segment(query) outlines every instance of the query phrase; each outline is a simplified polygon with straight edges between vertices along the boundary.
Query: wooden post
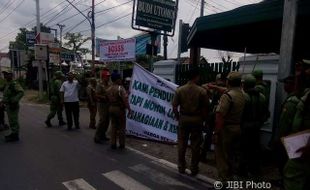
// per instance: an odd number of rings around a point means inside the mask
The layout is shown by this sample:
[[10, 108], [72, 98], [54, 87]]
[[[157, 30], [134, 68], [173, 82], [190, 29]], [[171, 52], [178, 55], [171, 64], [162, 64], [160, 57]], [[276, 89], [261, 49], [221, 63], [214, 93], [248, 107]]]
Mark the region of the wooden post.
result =
[[191, 47], [190, 50], [190, 64], [197, 65], [199, 65], [200, 59], [200, 48], [195, 47]]

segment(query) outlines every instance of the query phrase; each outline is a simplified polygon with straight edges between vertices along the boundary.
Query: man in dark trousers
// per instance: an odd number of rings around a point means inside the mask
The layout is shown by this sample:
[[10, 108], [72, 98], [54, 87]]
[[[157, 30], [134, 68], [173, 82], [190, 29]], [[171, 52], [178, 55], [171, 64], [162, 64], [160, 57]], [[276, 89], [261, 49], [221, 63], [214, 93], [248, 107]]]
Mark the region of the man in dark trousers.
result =
[[68, 80], [63, 83], [60, 89], [61, 95], [61, 102], [63, 105], [64, 103], [67, 120], [67, 124], [68, 130], [71, 130], [73, 125], [72, 116], [73, 115], [74, 120], [75, 128], [78, 129], [80, 128], [79, 123], [79, 98], [78, 94], [79, 88], [79, 84], [77, 80], [74, 80], [75, 75], [73, 72], [69, 72], [68, 75]]
[[192, 153], [191, 164], [190, 169], [193, 176], [197, 175], [199, 171], [199, 166], [198, 168], [200, 153], [200, 145], [202, 141], [202, 129], [204, 120], [207, 115], [208, 99], [206, 91], [201, 87], [197, 85], [200, 79], [199, 74], [198, 68], [193, 68], [188, 72], [189, 80], [185, 85], [180, 87], [176, 90], [172, 105], [173, 105], [173, 111], [177, 120], [179, 121], [178, 134], [178, 165], [179, 173], [185, 173], [186, 165], [186, 161], [185, 157], [186, 151], [188, 145], [188, 141], [190, 138]]

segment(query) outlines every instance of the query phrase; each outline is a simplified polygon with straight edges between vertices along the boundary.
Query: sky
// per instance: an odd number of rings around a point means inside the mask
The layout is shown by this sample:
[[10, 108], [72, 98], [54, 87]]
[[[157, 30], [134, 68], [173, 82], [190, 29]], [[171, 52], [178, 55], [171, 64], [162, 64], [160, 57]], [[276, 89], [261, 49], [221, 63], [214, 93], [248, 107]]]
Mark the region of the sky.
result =
[[[117, 39], [117, 35], [123, 38], [129, 38], [142, 32], [131, 28], [133, 0], [95, 0], [95, 11], [96, 37], [113, 40]], [[35, 0], [0, 0], [0, 52], [8, 52], [9, 41], [14, 40], [20, 28], [23, 27], [30, 29], [36, 25], [36, 7]], [[57, 28], [59, 33], [59, 28], [56, 23], [64, 24], [63, 33], [70, 32], [79, 32], [88, 37], [90, 36], [90, 25], [83, 15], [78, 13], [66, 0], [40, 0], [40, 22], [52, 28]], [[179, 0], [179, 4], [174, 37], [168, 37], [168, 58], [177, 58], [177, 52], [178, 28], [179, 19], [186, 23], [193, 24], [195, 20], [200, 14], [200, 8], [201, 0]], [[205, 0], [204, 15], [214, 14], [226, 11], [245, 5], [259, 2], [262, 0]], [[91, 0], [70, 0], [74, 5], [86, 15], [88, 14], [91, 4]], [[202, 49], [202, 54], [210, 62], [219, 60], [222, 53], [217, 50]], [[233, 59], [237, 59], [243, 54], [231, 53]], [[92, 43], [88, 42], [84, 46], [90, 48]], [[180, 56], [189, 56], [189, 52], [184, 53]]]

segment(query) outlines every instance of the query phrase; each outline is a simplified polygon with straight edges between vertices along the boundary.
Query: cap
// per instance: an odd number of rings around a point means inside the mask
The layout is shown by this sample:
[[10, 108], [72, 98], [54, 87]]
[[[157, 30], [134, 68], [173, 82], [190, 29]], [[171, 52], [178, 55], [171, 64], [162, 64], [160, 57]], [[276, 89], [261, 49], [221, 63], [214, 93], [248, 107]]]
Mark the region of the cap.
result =
[[290, 75], [282, 79], [280, 79], [277, 81], [284, 83], [291, 83], [295, 81], [295, 76], [294, 75]]
[[116, 72], [112, 73], [111, 78], [111, 79], [113, 82], [119, 79], [121, 79], [121, 77], [119, 73], [114, 73]]
[[101, 75], [102, 77], [109, 76], [111, 75], [109, 71], [107, 70], [103, 70], [101, 73]]
[[256, 82], [256, 78], [251, 74], [247, 74], [242, 77], [242, 81], [245, 85], [250, 86], [255, 86]]
[[56, 71], [54, 74], [55, 77], [63, 77], [64, 76], [62, 72], [60, 71]]
[[252, 73], [252, 75], [256, 78], [262, 78], [263, 76], [263, 71], [261, 70], [254, 70]]
[[241, 73], [233, 71], [229, 73], [227, 77], [227, 80], [231, 81], [236, 80], [241, 80], [242, 75], [241, 74]]

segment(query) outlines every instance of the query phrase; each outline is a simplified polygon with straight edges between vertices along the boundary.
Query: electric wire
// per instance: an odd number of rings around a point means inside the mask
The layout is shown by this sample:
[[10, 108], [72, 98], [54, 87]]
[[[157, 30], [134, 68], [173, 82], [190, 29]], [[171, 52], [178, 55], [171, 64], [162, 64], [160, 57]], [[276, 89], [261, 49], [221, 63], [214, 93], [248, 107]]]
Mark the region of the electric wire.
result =
[[14, 9], [1, 20], [0, 19], [0, 23], [1, 23], [7, 19], [15, 10], [21, 6], [21, 3], [22, 5], [25, 0], [22, 0]]
[[11, 2], [11, 0], [8, 0], [6, 4], [4, 5], [3, 6], [0, 11], [0, 15], [3, 13], [1, 12], [6, 10], [6, 6], [8, 6]]

